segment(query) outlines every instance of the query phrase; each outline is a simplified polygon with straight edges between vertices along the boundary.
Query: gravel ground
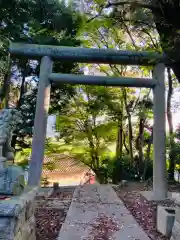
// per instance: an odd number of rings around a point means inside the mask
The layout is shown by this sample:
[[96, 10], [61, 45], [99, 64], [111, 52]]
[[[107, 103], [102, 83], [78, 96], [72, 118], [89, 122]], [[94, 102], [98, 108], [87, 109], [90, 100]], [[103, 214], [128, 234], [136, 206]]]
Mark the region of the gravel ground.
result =
[[124, 203], [127, 208], [135, 218], [136, 220], [139, 224], [144, 230], [147, 234], [151, 240], [169, 240], [169, 238], [165, 237], [156, 230], [156, 221], [157, 205], [170, 206], [174, 206], [174, 202], [170, 200], [162, 201], [154, 202], [156, 201], [147, 201], [141, 194], [136, 191], [129, 192], [125, 192], [124, 190], [116, 188], [114, 188], [114, 189], [119, 197]]
[[[60, 190], [55, 192], [50, 196], [48, 197], [37, 197], [37, 204], [35, 216], [36, 218], [36, 239], [39, 240], [56, 240], [59, 234], [62, 225], [65, 220], [67, 212], [69, 208], [73, 195], [74, 189], [71, 189], [67, 191]], [[66, 202], [65, 207], [63, 207], [63, 202]], [[68, 201], [68, 206], [67, 204], [67, 199]], [[59, 205], [61, 207], [58, 207], [58, 203]]]

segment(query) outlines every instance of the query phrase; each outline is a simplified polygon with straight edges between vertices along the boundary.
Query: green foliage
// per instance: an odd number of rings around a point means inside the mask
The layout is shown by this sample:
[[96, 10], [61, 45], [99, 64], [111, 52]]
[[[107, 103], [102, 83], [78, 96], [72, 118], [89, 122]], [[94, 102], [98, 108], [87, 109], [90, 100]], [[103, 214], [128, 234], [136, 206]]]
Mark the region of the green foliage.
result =
[[[0, 40], [2, 43], [0, 49], [2, 53], [0, 60], [0, 81], [2, 71], [2, 81], [6, 81], [4, 75], [9, 70], [4, 66], [7, 66], [7, 49], [10, 41], [18, 41], [28, 43], [70, 46], [80, 46], [80, 41], [77, 37], [77, 33], [81, 24], [81, 15], [70, 6], [69, 6], [63, 1], [54, 0], [52, 5], [52, 3], [48, 1], [38, 1], [10, 0], [10, 3], [1, 2], [0, 4], [3, 17], [0, 19], [2, 27], [0, 33]], [[34, 124], [35, 110], [37, 91], [39, 68], [39, 62], [20, 60], [13, 60], [12, 65], [12, 73], [10, 91], [8, 98], [10, 103], [14, 103], [21, 113], [22, 119], [21, 123], [17, 128], [12, 140], [12, 145], [18, 151], [31, 146], [32, 136], [32, 128]], [[75, 88], [68, 85], [63, 85], [58, 88], [53, 85], [51, 89], [51, 102], [50, 113], [61, 112], [69, 100], [75, 93]], [[53, 71], [62, 73], [79, 72], [79, 68], [77, 64], [72, 62], [55, 62]], [[15, 8], [11, 9], [13, 5]]]
[[[117, 158], [118, 157], [112, 157], [110, 156], [103, 159], [102, 159], [100, 168], [95, 170], [98, 180], [102, 183], [112, 182], [116, 184], [120, 182], [122, 180], [135, 181], [139, 181], [140, 179], [137, 166], [134, 165], [133, 168], [129, 168], [129, 160], [130, 160], [127, 156], [123, 156], [122, 160]], [[146, 172], [144, 178], [145, 181], [153, 176], [153, 162], [151, 161], [144, 161], [141, 167], [144, 169], [146, 167]]]
[[37, 88], [34, 88], [23, 96], [22, 100], [22, 104], [19, 109], [19, 110], [21, 114], [21, 119], [20, 124], [18, 124], [16, 129], [14, 133], [17, 137], [16, 140], [16, 151], [24, 150], [22, 149], [30, 148], [32, 143], [33, 126], [34, 124], [35, 110], [36, 102]]
[[15, 164], [17, 164], [17, 165], [22, 167], [24, 169], [28, 166], [29, 162], [29, 161], [31, 150], [30, 148], [25, 148], [20, 151], [16, 152], [15, 157]]
[[21, 161], [16, 164], [24, 169], [26, 169], [29, 164], [29, 163], [28, 159], [25, 159]]
[[53, 162], [47, 162], [49, 163], [44, 163], [43, 168], [46, 170], [53, 171], [55, 168], [55, 163]]
[[29, 158], [31, 152], [31, 148], [25, 148], [20, 152], [16, 152], [15, 157], [15, 162], [17, 162], [17, 163], [25, 160]]
[[[85, 161], [92, 165], [92, 167], [96, 168], [100, 166], [100, 156], [106, 151], [108, 151], [108, 144], [115, 140], [115, 131], [116, 133], [115, 124], [112, 122], [106, 121], [105, 116], [106, 106], [103, 100], [103, 94], [107, 88], [103, 87], [86, 87], [82, 86], [76, 89], [76, 94], [71, 100], [67, 109], [66, 114], [60, 115], [58, 116], [56, 125], [57, 129], [60, 133], [60, 138], [64, 139], [65, 143], [70, 143], [74, 145], [79, 144], [84, 150], [85, 157], [81, 156], [81, 158], [86, 159]], [[82, 155], [82, 153], [77, 153]]]

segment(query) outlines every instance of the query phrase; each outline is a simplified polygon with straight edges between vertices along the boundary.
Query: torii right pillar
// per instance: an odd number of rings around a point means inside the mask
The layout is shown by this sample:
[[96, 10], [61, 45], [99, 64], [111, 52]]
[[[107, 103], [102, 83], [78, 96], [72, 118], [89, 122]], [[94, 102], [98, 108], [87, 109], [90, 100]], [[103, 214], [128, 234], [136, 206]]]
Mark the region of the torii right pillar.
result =
[[153, 88], [154, 98], [154, 115], [153, 138], [153, 144], [154, 148], [153, 153], [153, 198], [152, 200], [163, 200], [167, 198], [168, 191], [167, 188], [167, 183], [166, 160], [166, 117], [165, 94], [165, 65], [162, 63], [158, 63], [155, 67], [153, 73], [153, 77], [156, 81], [157, 83], [154, 89]]

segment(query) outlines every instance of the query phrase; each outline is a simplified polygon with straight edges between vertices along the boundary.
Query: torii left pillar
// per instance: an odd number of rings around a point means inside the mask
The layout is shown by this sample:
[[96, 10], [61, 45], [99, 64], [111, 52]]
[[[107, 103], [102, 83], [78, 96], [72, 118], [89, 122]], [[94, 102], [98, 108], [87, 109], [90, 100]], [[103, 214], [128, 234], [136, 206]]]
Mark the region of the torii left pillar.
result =
[[49, 57], [45, 56], [41, 59], [40, 72], [40, 76], [39, 80], [37, 97], [36, 108], [33, 136], [32, 149], [32, 153], [30, 163], [29, 173], [28, 180], [28, 185], [33, 186], [39, 185], [41, 177], [44, 156], [44, 152], [46, 136], [47, 122], [48, 114], [50, 99], [50, 89], [51, 85], [49, 79], [49, 75], [52, 71], [52, 61]]

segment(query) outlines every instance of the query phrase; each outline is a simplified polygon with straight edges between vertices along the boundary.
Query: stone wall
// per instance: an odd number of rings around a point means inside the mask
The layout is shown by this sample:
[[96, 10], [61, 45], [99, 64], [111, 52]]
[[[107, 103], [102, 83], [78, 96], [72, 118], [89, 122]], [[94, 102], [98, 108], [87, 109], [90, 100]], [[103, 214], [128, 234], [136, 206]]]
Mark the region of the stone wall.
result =
[[179, 199], [177, 200], [176, 201], [176, 207], [175, 220], [172, 232], [171, 240], [179, 240], [180, 238], [180, 199]]
[[34, 189], [25, 190], [21, 196], [11, 197], [8, 199], [4, 200], [0, 200], [0, 240], [36, 240], [35, 225], [35, 215], [34, 217], [35, 209], [35, 198], [37, 194], [38, 190], [38, 188], [32, 188]]

